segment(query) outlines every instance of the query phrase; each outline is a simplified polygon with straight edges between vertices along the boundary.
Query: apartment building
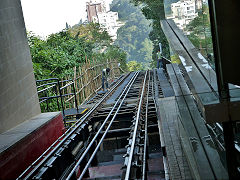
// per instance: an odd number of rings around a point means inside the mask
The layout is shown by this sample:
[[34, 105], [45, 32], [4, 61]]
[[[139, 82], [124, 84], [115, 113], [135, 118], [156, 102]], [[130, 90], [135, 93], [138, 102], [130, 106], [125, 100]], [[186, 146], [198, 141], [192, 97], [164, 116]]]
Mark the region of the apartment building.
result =
[[110, 11], [110, 7], [109, 2], [112, 2], [108, 0], [89, 0], [91, 1], [87, 2], [87, 8], [88, 21], [90, 22], [99, 23], [102, 29], [106, 30], [112, 38], [113, 41], [117, 39], [117, 31], [121, 26], [122, 24], [118, 22], [118, 14], [119, 13]]
[[171, 17], [179, 28], [183, 30], [186, 26], [190, 22], [198, 15], [197, 12], [197, 8], [201, 8], [201, 4], [199, 4], [199, 1], [195, 0], [182, 0], [175, 3], [172, 3], [171, 6], [172, 13], [172, 17]]

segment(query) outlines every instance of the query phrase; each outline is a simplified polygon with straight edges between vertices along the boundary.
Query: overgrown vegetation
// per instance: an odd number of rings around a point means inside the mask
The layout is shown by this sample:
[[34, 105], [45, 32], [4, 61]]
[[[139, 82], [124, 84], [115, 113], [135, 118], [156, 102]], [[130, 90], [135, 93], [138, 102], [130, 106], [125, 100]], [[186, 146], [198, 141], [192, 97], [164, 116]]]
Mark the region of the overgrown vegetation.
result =
[[121, 63], [121, 68], [126, 70], [126, 53], [118, 47], [114, 45], [111, 45], [112, 42], [110, 37], [107, 32], [101, 30], [99, 24], [90, 23], [85, 25], [77, 25], [70, 29], [62, 31], [58, 33], [50, 35], [45, 41], [32, 33], [28, 33], [28, 39], [32, 56], [34, 71], [36, 79], [59, 78], [63, 78], [67, 76], [73, 76], [73, 69], [75, 66], [79, 66], [86, 61], [86, 59], [91, 61], [94, 59], [95, 62], [102, 62], [107, 60], [105, 59], [114, 59]]
[[163, 0], [164, 2], [164, 7], [166, 16], [169, 15], [173, 14], [172, 13], [171, 8], [171, 4], [174, 3], [178, 2], [180, 0]]
[[[89, 23], [91, 24], [77, 25], [72, 28], [63, 30], [64, 31], [50, 35], [45, 41], [32, 33], [28, 33], [28, 39], [33, 63], [34, 73], [37, 80], [53, 78], [57, 78], [67, 80], [74, 78], [74, 74], [79, 73], [82, 68], [81, 72], [85, 71], [87, 67], [89, 68], [91, 64], [105, 64], [112, 60], [116, 61], [121, 64], [122, 70], [127, 70], [126, 59], [127, 55], [123, 50], [116, 46], [112, 45], [112, 41], [107, 32], [102, 30], [98, 24]], [[58, 105], [59, 99], [53, 98], [55, 99], [50, 99], [40, 104], [42, 112], [60, 110]], [[88, 87], [77, 94], [77, 101], [80, 103], [87, 98], [96, 87], [89, 85]], [[54, 96], [53, 97], [58, 95], [58, 90], [54, 88], [50, 88], [39, 95], [39, 98]], [[87, 79], [91, 76], [88, 73], [87, 78], [81, 80], [82, 83], [75, 81], [75, 86], [76, 90], [80, 87], [92, 80], [93, 79]], [[74, 106], [74, 99], [63, 103], [66, 109]], [[73, 89], [73, 85], [63, 90], [63, 93], [71, 94]], [[67, 81], [62, 81], [61, 86], [69, 82]], [[45, 86], [40, 88], [44, 90]], [[66, 98], [70, 98], [70, 96], [66, 96]]]
[[144, 70], [145, 69], [142, 64], [143, 63], [140, 63], [136, 61], [129, 61], [127, 64], [128, 69], [131, 73], [131, 71], [135, 71]]
[[213, 53], [213, 49], [212, 38], [211, 34], [210, 23], [209, 10], [207, 5], [203, 5], [202, 10], [198, 12], [198, 16], [192, 21], [187, 25], [185, 31], [191, 32], [190, 33], [190, 35], [188, 35], [189, 40], [193, 43], [193, 45], [199, 49], [203, 55], [208, 56], [208, 54], [209, 54]]
[[114, 0], [111, 7], [111, 10], [119, 13], [119, 17], [121, 22], [122, 20], [125, 24], [118, 30], [118, 38], [115, 42], [115, 44], [122, 48], [123, 50], [127, 52], [127, 61], [136, 61], [136, 62], [144, 64], [144, 67], [148, 67], [152, 59], [152, 51], [153, 47], [152, 43], [149, 38], [149, 34], [151, 30], [151, 29], [150, 25], [151, 21], [147, 20], [142, 13], [139, 7], [136, 7], [132, 4], [131, 4], [129, 0]]
[[163, 1], [161, 0], [131, 0], [131, 2], [140, 7], [142, 12], [146, 18], [147, 19], [152, 21], [151, 25], [152, 29], [149, 35], [150, 40], [152, 41], [153, 45], [152, 60], [153, 58], [152, 65], [154, 67], [156, 67], [156, 63], [157, 55], [156, 55], [159, 50], [159, 43], [162, 43], [163, 56], [167, 57], [165, 58], [170, 58], [170, 54], [169, 47], [167, 40], [162, 30], [160, 22], [161, 20], [165, 19], [165, 14]]
[[[165, 36], [161, 28], [160, 21], [165, 18], [165, 14], [170, 15], [171, 13], [171, 7], [170, 9], [171, 4], [176, 2], [179, 0], [164, 0], [166, 1], [160, 0], [131, 0], [135, 5], [140, 7], [143, 13], [147, 19], [152, 20], [151, 27], [152, 25], [152, 30], [149, 35], [150, 39], [153, 43], [154, 48], [153, 51], [153, 59], [152, 66], [154, 67], [156, 64], [156, 53], [159, 49], [158, 43], [161, 42], [163, 46], [162, 45], [163, 51], [163, 56], [170, 58], [169, 46]], [[190, 32], [189, 39], [191, 40], [195, 47], [199, 48], [202, 54], [211, 59], [212, 62], [213, 58], [209, 55], [213, 53], [211, 32], [210, 27], [210, 23], [208, 5], [204, 4], [202, 10], [198, 12], [198, 16], [192, 21], [188, 24], [185, 30], [186, 31]], [[170, 57], [173, 58], [175, 57]]]

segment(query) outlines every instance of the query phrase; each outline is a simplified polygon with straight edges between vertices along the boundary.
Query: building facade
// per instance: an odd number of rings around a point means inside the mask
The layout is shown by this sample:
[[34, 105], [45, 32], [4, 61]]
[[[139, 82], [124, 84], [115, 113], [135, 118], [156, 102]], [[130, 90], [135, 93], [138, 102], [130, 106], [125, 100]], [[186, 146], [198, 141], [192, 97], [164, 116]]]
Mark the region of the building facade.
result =
[[110, 11], [110, 7], [109, 2], [111, 1], [101, 0], [90, 0], [86, 5], [88, 19], [88, 23], [89, 22], [99, 23], [101, 28], [107, 31], [110, 36], [111, 36], [113, 41], [117, 39], [117, 31], [121, 26], [122, 24], [118, 22], [118, 14], [119, 13]]
[[87, 12], [87, 18], [89, 22], [93, 22], [97, 19], [98, 13], [100, 13], [104, 11], [103, 7], [102, 7], [101, 3], [97, 3], [93, 4], [94, 3], [87, 2], [86, 8]]
[[109, 11], [110, 12], [99, 13], [98, 18], [98, 23], [102, 26], [100, 27], [107, 31], [112, 38], [113, 41], [117, 39], [117, 31], [120, 27], [120, 24], [118, 22], [118, 14], [117, 12], [113, 12]]
[[171, 6], [172, 13], [172, 17], [171, 17], [179, 28], [183, 30], [186, 26], [190, 22], [196, 17], [198, 16], [197, 9], [202, 7], [202, 5], [198, 3], [200, 2], [196, 0], [182, 0], [175, 3], [172, 3]]

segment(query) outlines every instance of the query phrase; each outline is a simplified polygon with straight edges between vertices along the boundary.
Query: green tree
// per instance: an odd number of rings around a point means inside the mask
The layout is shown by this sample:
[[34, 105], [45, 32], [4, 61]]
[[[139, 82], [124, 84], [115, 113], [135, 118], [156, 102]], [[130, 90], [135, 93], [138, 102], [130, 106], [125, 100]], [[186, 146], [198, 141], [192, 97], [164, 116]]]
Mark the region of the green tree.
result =
[[108, 59], [112, 59], [117, 60], [120, 64], [121, 69], [126, 70], [127, 70], [127, 66], [126, 61], [127, 57], [127, 53], [117, 46], [113, 45], [111, 46], [107, 49], [105, 53], [105, 57]]
[[[99, 62], [106, 61], [106, 59], [114, 59], [120, 62], [122, 69], [127, 69], [126, 64], [126, 53], [122, 50], [117, 47], [118, 46], [111, 45], [111, 39], [107, 32], [100, 29], [99, 24], [91, 24], [86, 25], [74, 26], [74, 27], [49, 36], [46, 40], [42, 40], [40, 37], [36, 36], [32, 33], [28, 33], [28, 38], [30, 49], [32, 56], [33, 66], [36, 79], [59, 78], [63, 78], [67, 76], [73, 76], [73, 67], [79, 66], [87, 60], [85, 59], [94, 59]], [[106, 53], [101, 53], [104, 49]]]
[[153, 46], [148, 36], [151, 30], [151, 27], [149, 27], [151, 22], [145, 18], [145, 17], [142, 13], [139, 7], [136, 7], [132, 4], [131, 4], [129, 0], [114, 0], [112, 5], [111, 10], [119, 13], [120, 20], [125, 22], [124, 23], [124, 27], [123, 25], [118, 31], [118, 38], [115, 42], [114, 45], [115, 44], [127, 52], [127, 60], [129, 61], [133, 61], [149, 63], [152, 59], [151, 55]]
[[141, 44], [142, 47], [139, 51], [140, 55], [141, 54], [144, 61], [144, 62], [148, 62], [152, 59], [152, 55], [153, 45], [150, 39], [146, 38], [145, 39]]
[[170, 58], [170, 54], [168, 42], [162, 30], [160, 22], [161, 20], [165, 19], [165, 15], [164, 6], [163, 0], [131, 0], [131, 2], [135, 4], [137, 6], [141, 7], [141, 9], [143, 13], [146, 18], [152, 21], [151, 25], [152, 27], [152, 31], [150, 32], [149, 37], [153, 44], [153, 50], [152, 55], [153, 63], [151, 64], [156, 64], [153, 62], [157, 60], [156, 54], [159, 50], [159, 43], [161, 42], [162, 44], [163, 56]]
[[172, 55], [171, 56], [171, 62], [174, 63], [180, 64], [181, 62], [181, 61], [178, 55], [176, 54]]
[[[53, 34], [49, 36], [46, 40], [44, 40], [30, 32], [28, 35], [28, 40], [32, 57], [34, 72], [35, 76], [37, 80], [53, 78], [72, 78], [74, 74], [73, 68], [77, 67], [86, 62], [86, 58], [90, 61], [94, 59], [95, 62], [100, 63], [104, 63], [109, 59], [115, 60], [120, 63], [123, 70], [127, 70], [126, 59], [126, 54], [123, 50], [116, 46], [111, 44], [111, 39], [107, 32], [100, 29], [99, 24], [93, 24], [91, 23], [86, 25], [77, 25], [72, 28], [66, 29], [58, 33]], [[54, 99], [47, 102], [49, 103], [41, 103], [41, 107], [43, 111], [48, 106], [52, 112], [57, 110], [57, 101]], [[57, 96], [53, 89], [49, 89], [45, 94], [39, 96]]]
[[73, 26], [69, 31], [72, 36], [77, 37], [81, 39], [83, 39], [87, 42], [92, 42], [90, 43], [94, 44], [95, 48], [99, 50], [110, 45], [112, 42], [111, 38], [105, 30], [101, 29], [99, 24], [97, 23], [90, 23], [88, 24], [82, 24]]
[[207, 54], [213, 53], [213, 49], [212, 38], [211, 34], [210, 23], [209, 10], [207, 5], [203, 5], [203, 6], [202, 10], [198, 12], [198, 16], [186, 26], [185, 31], [191, 32], [190, 33], [188, 36], [189, 40], [193, 43], [193, 45], [199, 49], [203, 55], [207, 56]]
[[171, 4], [180, 1], [178, 0], [164, 0], [164, 4], [165, 14], [167, 15], [171, 15], [172, 13], [171, 8]]
[[136, 61], [129, 61], [127, 64], [128, 70], [130, 71], [134, 71], [143, 70], [144, 69], [141, 63], [140, 63]]

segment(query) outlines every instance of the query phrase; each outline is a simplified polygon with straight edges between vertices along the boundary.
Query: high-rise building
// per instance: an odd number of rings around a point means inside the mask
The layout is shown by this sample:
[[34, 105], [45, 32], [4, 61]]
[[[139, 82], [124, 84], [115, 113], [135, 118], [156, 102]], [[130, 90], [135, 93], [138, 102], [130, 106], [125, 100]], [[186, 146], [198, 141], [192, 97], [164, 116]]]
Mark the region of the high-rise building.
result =
[[106, 12], [100, 13], [98, 15], [98, 23], [100, 24], [101, 28], [102, 28], [107, 31], [112, 38], [113, 41], [117, 39], [117, 31], [121, 26], [121, 25], [118, 21], [118, 13], [116, 12], [108, 11], [110, 12]]
[[193, 20], [198, 15], [197, 12], [196, 0], [182, 0], [175, 3], [172, 3], [171, 6], [172, 14], [172, 18], [176, 24], [180, 29], [184, 29], [189, 22]]
[[110, 36], [111, 36], [113, 41], [117, 39], [117, 31], [121, 26], [122, 24], [118, 22], [118, 14], [119, 13], [110, 11], [110, 7], [109, 2], [110, 4], [111, 0], [91, 0], [86, 4], [88, 20], [90, 22], [99, 23], [102, 29], [106, 30]]
[[89, 22], [95, 22], [96, 18], [97, 20], [98, 13], [104, 12], [105, 10], [102, 3], [98, 2], [93, 2], [91, 1], [86, 3], [87, 17]]
[[195, 0], [196, 9], [199, 9], [197, 10], [202, 9], [203, 3], [203, 1], [201, 0]]

